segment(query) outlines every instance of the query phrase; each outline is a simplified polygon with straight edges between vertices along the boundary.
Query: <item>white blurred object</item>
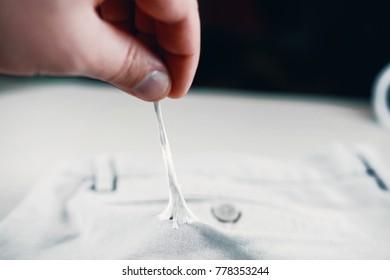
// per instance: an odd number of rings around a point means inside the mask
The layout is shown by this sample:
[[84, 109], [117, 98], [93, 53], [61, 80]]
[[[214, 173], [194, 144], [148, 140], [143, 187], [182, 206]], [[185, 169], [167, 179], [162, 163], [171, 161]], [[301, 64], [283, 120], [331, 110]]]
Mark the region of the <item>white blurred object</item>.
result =
[[[30, 189], [58, 163], [79, 158], [92, 158], [97, 154], [106, 154], [130, 152], [152, 157], [158, 170], [164, 171], [159, 142], [156, 136], [156, 123], [152, 104], [131, 97], [111, 86], [94, 83], [83, 80], [65, 79], [52, 80], [0, 78], [0, 220], [7, 215]], [[299, 158], [326, 148], [334, 142], [355, 143], [364, 143], [375, 148], [387, 163], [390, 158], [390, 132], [372, 122], [371, 107], [367, 102], [352, 99], [326, 98], [315, 95], [310, 96], [284, 95], [271, 93], [249, 94], [244, 91], [236, 91], [200, 89], [189, 93], [185, 98], [174, 100], [168, 99], [164, 100], [164, 117], [174, 153], [176, 166], [180, 178], [180, 169], [185, 166], [179, 160], [189, 155], [208, 155], [216, 153], [224, 155], [228, 153], [249, 154], [260, 157], [283, 158]], [[97, 188], [106, 186], [105, 176]]]
[[390, 63], [381, 71], [377, 77], [376, 81], [374, 85], [373, 94], [373, 101], [374, 111], [377, 118], [381, 124], [387, 128], [390, 128], [390, 109], [388, 104], [390, 88]]

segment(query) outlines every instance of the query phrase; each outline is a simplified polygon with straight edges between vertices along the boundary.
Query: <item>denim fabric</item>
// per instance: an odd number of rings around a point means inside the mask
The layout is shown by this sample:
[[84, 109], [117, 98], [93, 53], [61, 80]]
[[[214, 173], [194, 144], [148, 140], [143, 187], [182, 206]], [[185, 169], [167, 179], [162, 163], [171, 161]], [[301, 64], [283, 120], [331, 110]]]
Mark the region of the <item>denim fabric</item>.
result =
[[[342, 146], [302, 159], [273, 159], [239, 155], [217, 155], [188, 157], [177, 161], [178, 175], [188, 205], [201, 221], [174, 229], [170, 221], [160, 221], [157, 217], [164, 209], [168, 202], [167, 182], [161, 165], [142, 156], [130, 155], [103, 155], [89, 161], [74, 162], [54, 172], [40, 183], [0, 224], [0, 259], [390, 259], [390, 201], [388, 169], [370, 153], [351, 146]], [[216, 210], [222, 205], [229, 205], [237, 214], [237, 219], [229, 222], [219, 219]]]

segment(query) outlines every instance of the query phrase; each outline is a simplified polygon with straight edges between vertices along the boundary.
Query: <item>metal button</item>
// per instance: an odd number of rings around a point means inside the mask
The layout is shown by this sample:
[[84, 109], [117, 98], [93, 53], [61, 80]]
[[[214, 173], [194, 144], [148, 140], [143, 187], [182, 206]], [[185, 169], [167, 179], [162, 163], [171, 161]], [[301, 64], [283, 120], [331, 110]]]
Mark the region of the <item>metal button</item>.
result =
[[236, 209], [233, 205], [229, 204], [222, 204], [212, 208], [212, 213], [217, 220], [224, 223], [233, 223], [237, 222], [240, 218], [241, 216], [241, 212]]

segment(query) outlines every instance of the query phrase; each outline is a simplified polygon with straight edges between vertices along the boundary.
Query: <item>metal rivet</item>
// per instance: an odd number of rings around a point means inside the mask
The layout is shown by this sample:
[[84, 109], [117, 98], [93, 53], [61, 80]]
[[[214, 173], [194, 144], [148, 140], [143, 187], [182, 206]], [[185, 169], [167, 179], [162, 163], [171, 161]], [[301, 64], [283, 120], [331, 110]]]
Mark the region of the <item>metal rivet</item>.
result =
[[241, 212], [236, 209], [233, 205], [229, 204], [222, 204], [212, 208], [212, 213], [217, 220], [224, 223], [233, 223], [237, 222], [240, 218], [241, 216]]

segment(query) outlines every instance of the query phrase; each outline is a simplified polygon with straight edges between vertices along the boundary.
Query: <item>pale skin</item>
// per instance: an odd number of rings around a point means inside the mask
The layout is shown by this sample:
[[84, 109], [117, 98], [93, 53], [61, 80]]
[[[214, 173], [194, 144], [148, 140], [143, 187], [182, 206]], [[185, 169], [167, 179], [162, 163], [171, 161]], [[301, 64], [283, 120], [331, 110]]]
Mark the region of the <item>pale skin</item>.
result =
[[[84, 76], [106, 81], [128, 93], [146, 101], [156, 101], [168, 96], [172, 98], [179, 98], [185, 95], [193, 80], [198, 63], [200, 50], [200, 28], [197, 0], [22, 0], [0, 0], [0, 74], [22, 76], [46, 75], [59, 76]], [[152, 83], [146, 83], [148, 76], [153, 78]]]

